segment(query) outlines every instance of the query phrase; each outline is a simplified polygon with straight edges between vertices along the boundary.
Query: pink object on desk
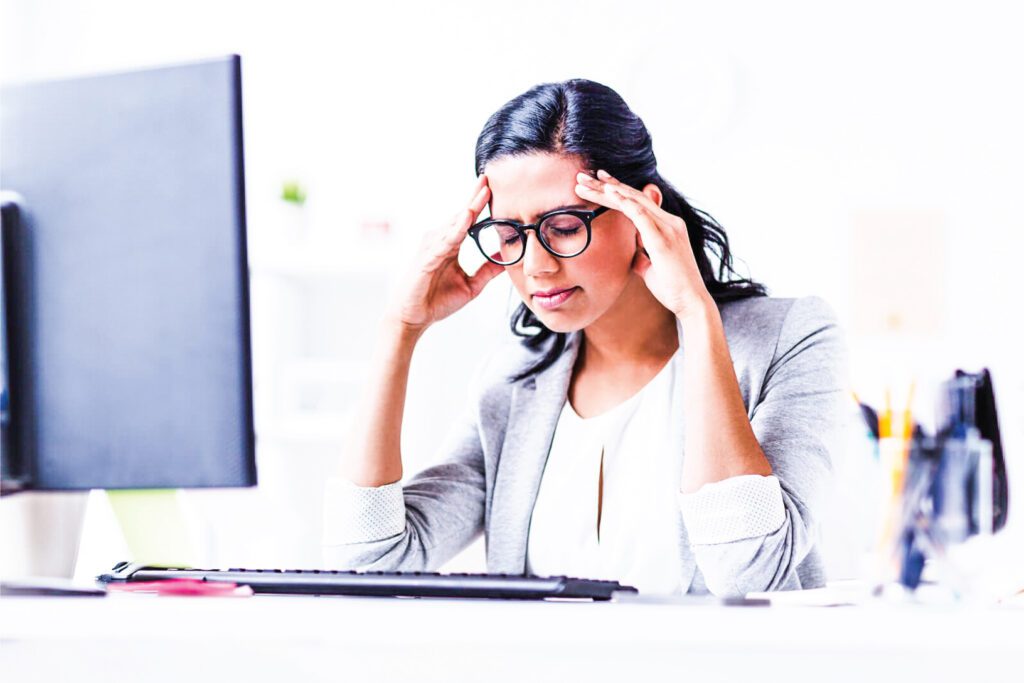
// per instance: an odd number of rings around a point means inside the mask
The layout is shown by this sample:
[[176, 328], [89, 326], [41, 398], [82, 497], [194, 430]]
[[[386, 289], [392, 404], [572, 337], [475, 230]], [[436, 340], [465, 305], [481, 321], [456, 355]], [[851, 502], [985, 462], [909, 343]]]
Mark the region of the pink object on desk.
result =
[[247, 585], [241, 585], [231, 582], [207, 581], [195, 579], [168, 579], [155, 581], [118, 583], [112, 583], [107, 586], [108, 591], [154, 593], [158, 595], [191, 596], [248, 597], [253, 595], [253, 589]]

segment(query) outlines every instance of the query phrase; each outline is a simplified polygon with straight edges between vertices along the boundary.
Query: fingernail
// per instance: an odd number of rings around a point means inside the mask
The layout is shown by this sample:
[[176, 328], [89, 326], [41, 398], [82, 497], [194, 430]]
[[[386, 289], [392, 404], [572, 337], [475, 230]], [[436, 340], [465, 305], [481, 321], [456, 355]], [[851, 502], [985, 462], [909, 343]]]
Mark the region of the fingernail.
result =
[[612, 176], [602, 169], [597, 171], [597, 177], [600, 178], [607, 178]]

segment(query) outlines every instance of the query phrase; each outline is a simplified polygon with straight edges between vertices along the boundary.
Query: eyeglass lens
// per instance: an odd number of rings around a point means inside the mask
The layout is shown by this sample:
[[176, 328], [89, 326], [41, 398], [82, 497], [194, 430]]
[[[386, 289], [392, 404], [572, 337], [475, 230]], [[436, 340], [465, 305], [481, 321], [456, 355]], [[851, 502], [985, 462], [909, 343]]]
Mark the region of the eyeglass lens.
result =
[[[538, 228], [540, 238], [547, 248], [558, 256], [568, 257], [578, 255], [587, 245], [587, 228], [582, 218], [571, 214], [553, 214], [544, 220]], [[480, 245], [486, 253], [502, 263], [513, 263], [522, 257], [525, 244], [516, 226], [510, 223], [499, 223], [489, 224], [478, 232], [478, 238]]]

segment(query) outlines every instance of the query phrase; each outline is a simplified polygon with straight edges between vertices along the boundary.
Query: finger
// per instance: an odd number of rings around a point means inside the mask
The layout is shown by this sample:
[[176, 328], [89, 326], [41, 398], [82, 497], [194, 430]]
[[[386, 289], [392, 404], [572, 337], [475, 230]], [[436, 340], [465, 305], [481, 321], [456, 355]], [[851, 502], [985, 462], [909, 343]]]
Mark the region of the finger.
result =
[[661, 233], [662, 229], [644, 206], [632, 198], [619, 193], [613, 186], [605, 184], [602, 190], [596, 190], [585, 185], [577, 184], [576, 189], [577, 195], [583, 198], [619, 211], [626, 215], [634, 224], [643, 238], [648, 244], [659, 245], [665, 241]]
[[[636, 190], [615, 180], [604, 171], [598, 171], [600, 178], [595, 178], [586, 174], [582, 173], [577, 174], [577, 182], [582, 185], [598, 192], [604, 195], [609, 195], [613, 197], [618, 197], [624, 200], [631, 198], [639, 201], [647, 196]], [[652, 207], [658, 206], [651, 202]]]
[[470, 207], [458, 213], [452, 223], [451, 229], [444, 234], [443, 240], [447, 246], [458, 245], [467, 237], [467, 231], [473, 224], [476, 218], [477, 213]]
[[[486, 177], [481, 175], [466, 206], [478, 215], [486, 205], [489, 198], [489, 187], [486, 183]], [[463, 211], [459, 211], [453, 217], [451, 222], [454, 223], [462, 219]]]
[[478, 190], [469, 204], [469, 208], [474, 212], [474, 217], [478, 215], [487, 204], [490, 197], [490, 189], [488, 185], [484, 184]]
[[478, 190], [467, 209], [460, 212], [456, 215], [452, 222], [452, 228], [450, 232], [447, 236], [449, 240], [460, 242], [465, 238], [468, 230], [477, 219], [485, 206], [486, 206], [490, 196], [490, 191], [488, 186], [482, 185]]
[[622, 212], [633, 222], [645, 244], [658, 251], [665, 245], [665, 236], [662, 232], [662, 227], [646, 207], [635, 199], [631, 197], [624, 197], [620, 203]]
[[578, 183], [575, 188], [576, 194], [583, 199], [594, 202], [611, 209], [619, 209], [620, 199], [620, 195], [606, 193], [589, 185]]
[[471, 204], [476, 197], [479, 192], [480, 188], [486, 185], [487, 178], [485, 174], [481, 174], [481, 175], [477, 177], [476, 182], [472, 191], [469, 202], [467, 202]]
[[615, 190], [626, 196], [631, 197], [645, 206], [654, 218], [666, 228], [686, 230], [685, 222], [679, 217], [666, 211], [658, 204], [643, 192], [623, 183], [602, 169], [597, 171], [596, 178], [594, 182], [612, 186]]
[[623, 183], [613, 177], [604, 170], [599, 170], [594, 181], [600, 190], [608, 187], [612, 192], [617, 192], [623, 196], [633, 198], [643, 203], [648, 204], [648, 209], [661, 208], [641, 191]]
[[626, 191], [639, 192], [637, 189], [618, 180], [603, 169], [599, 169], [595, 174], [595, 178], [598, 182], [611, 185]]
[[472, 276], [468, 278], [468, 283], [471, 291], [474, 297], [479, 294], [486, 285], [497, 276], [505, 272], [505, 268], [489, 261], [485, 261]]
[[602, 181], [597, 180], [591, 173], [582, 171], [577, 173], [576, 179], [578, 183], [597, 189], [601, 187]]

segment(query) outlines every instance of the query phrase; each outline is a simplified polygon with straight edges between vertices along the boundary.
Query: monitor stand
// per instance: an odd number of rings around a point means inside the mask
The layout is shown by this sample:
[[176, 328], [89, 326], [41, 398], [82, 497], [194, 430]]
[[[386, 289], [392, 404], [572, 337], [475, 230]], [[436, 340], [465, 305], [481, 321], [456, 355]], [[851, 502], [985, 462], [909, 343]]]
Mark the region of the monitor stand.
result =
[[111, 558], [110, 567], [122, 560], [162, 566], [195, 566], [198, 559], [195, 545], [186, 524], [180, 489], [145, 489], [141, 490], [107, 490], [107, 497], [122, 532], [131, 556], [130, 558]]

